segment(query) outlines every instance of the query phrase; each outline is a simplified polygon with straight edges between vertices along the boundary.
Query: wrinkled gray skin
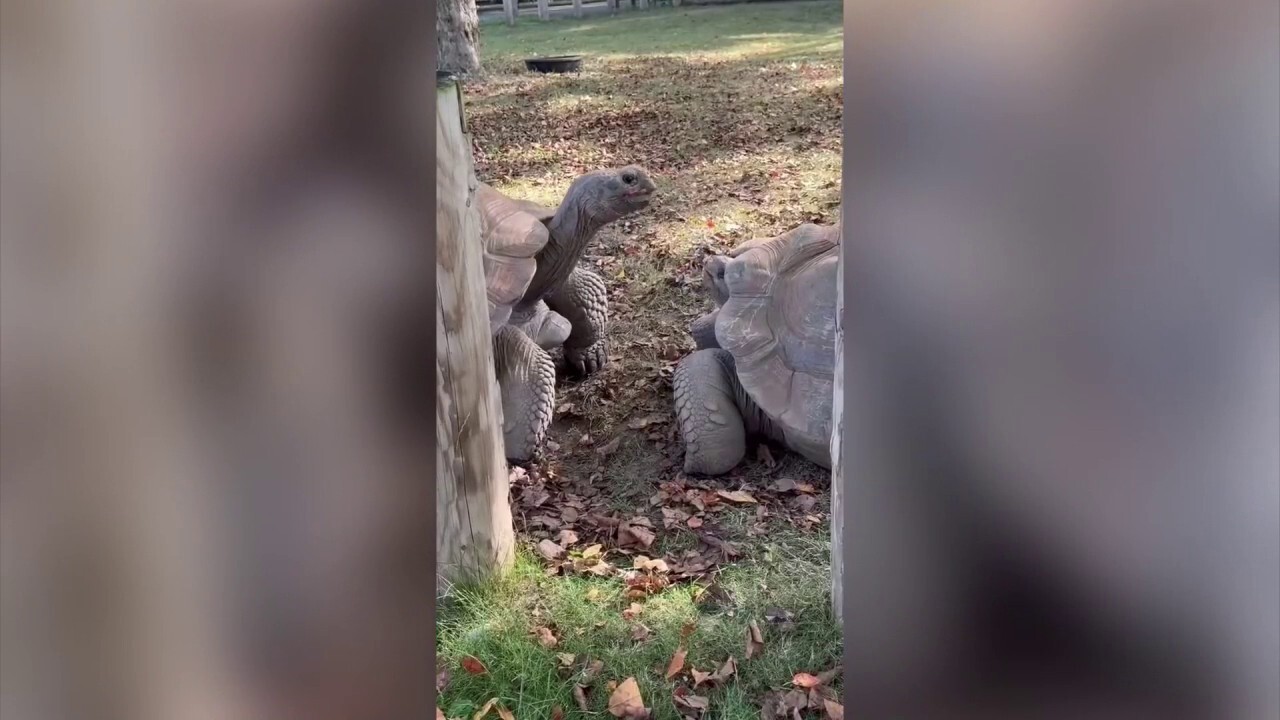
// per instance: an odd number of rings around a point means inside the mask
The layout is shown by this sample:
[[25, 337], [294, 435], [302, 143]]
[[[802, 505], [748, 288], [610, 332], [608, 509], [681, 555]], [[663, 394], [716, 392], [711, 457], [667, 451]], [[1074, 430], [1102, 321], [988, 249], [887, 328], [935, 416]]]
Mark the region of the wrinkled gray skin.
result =
[[830, 453], [839, 229], [807, 224], [775, 238], [754, 241], [734, 249], [729, 257], [713, 256], [704, 261], [703, 285], [719, 307], [691, 324], [690, 330], [698, 349], [677, 366], [673, 382], [677, 420], [686, 450], [684, 468], [687, 473], [718, 475], [729, 471], [744, 458], [748, 438], [777, 441], [825, 468], [831, 465]]
[[602, 279], [578, 263], [590, 241], [602, 227], [647, 206], [656, 187], [642, 167], [629, 166], [589, 172], [574, 180], [559, 207], [552, 209], [525, 202], [519, 203], [544, 223], [550, 235], [547, 244], [536, 256], [536, 270], [525, 292], [512, 308], [508, 321], [495, 332], [495, 362], [503, 401], [505, 449], [510, 462], [527, 462], [541, 445], [552, 418], [556, 373], [548, 350], [562, 346], [567, 365], [582, 376], [603, 369], [607, 360], [606, 326], [608, 317], [607, 289]]

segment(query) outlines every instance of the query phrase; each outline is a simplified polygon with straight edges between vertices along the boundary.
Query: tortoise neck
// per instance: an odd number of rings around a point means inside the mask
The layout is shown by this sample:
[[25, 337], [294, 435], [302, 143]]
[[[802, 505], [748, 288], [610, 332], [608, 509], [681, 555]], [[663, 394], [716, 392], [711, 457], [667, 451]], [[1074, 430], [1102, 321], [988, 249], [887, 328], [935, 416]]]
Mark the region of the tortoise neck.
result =
[[588, 244], [601, 227], [609, 222], [597, 210], [597, 204], [585, 184], [574, 184], [552, 218], [547, 223], [550, 239], [539, 255], [535, 275], [525, 296], [525, 303], [533, 303], [564, 282], [582, 257]]

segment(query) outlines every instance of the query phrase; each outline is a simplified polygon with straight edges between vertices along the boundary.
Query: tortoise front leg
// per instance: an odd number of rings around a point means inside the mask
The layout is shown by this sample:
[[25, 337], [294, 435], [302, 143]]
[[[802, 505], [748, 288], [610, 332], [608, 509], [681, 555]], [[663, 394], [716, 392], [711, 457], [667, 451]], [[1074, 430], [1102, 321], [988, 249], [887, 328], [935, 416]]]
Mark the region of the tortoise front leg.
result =
[[732, 356], [723, 349], [707, 349], [694, 352], [677, 365], [673, 379], [675, 408], [679, 430], [685, 445], [684, 472], [711, 475], [723, 474], [739, 463], [745, 455], [747, 430], [737, 401], [738, 385]]
[[552, 419], [555, 396], [555, 368], [550, 356], [522, 331], [509, 325], [500, 328], [494, 339], [495, 366], [502, 399], [504, 445], [507, 459], [515, 463], [530, 460], [541, 444]]
[[715, 327], [719, 309], [717, 309], [700, 317], [692, 322], [690, 326], [690, 332], [695, 342], [695, 346], [698, 350], [720, 348], [719, 344], [715, 334]]
[[564, 284], [546, 298], [548, 307], [568, 320], [571, 326], [570, 334], [564, 343], [565, 360], [580, 374], [591, 374], [603, 368], [607, 362], [607, 345], [605, 334], [608, 317], [607, 289], [603, 280], [599, 276], [579, 265], [572, 271]]

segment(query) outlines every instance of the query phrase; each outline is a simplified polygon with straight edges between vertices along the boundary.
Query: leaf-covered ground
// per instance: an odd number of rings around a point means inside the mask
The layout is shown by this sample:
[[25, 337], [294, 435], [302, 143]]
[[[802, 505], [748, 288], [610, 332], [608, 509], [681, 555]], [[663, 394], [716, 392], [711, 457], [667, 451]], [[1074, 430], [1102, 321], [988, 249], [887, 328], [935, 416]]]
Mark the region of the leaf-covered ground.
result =
[[[698, 286], [702, 258], [754, 237], [777, 235], [805, 221], [832, 223], [839, 201], [841, 122], [841, 18], [839, 2], [825, 0], [653, 11], [577, 21], [484, 26], [480, 43], [486, 77], [467, 86], [467, 109], [479, 177], [512, 196], [555, 205], [574, 177], [587, 170], [636, 162], [649, 170], [660, 190], [649, 208], [600, 232], [586, 256], [611, 286], [610, 365], [584, 382], [560, 378], [555, 422], [543, 458], [513, 472], [513, 508], [523, 547], [519, 569], [499, 588], [455, 591], [448, 599], [440, 630], [441, 663], [453, 673], [441, 692], [447, 717], [474, 716], [490, 698], [520, 719], [583, 716], [573, 692], [594, 660], [604, 664], [582, 697], [590, 714], [605, 714], [614, 684], [631, 678], [653, 717], [759, 718], [764, 704], [787, 716], [803, 695], [809, 717], [827, 717], [828, 682], [799, 694], [791, 692], [797, 672], [817, 676], [838, 662], [840, 639], [827, 607], [829, 473], [778, 447], [756, 449], [730, 476], [713, 479], [683, 477], [681, 445], [672, 423], [671, 370], [693, 347], [687, 323], [712, 307]], [[580, 75], [544, 76], [524, 72], [522, 57], [566, 53], [587, 56]], [[744, 658], [752, 622], [766, 641], [760, 654]], [[732, 655], [737, 671], [717, 682], [692, 673], [716, 673]], [[684, 669], [666, 678], [673, 655], [684, 644]], [[485, 673], [468, 673], [461, 664], [467, 656], [482, 663]]]

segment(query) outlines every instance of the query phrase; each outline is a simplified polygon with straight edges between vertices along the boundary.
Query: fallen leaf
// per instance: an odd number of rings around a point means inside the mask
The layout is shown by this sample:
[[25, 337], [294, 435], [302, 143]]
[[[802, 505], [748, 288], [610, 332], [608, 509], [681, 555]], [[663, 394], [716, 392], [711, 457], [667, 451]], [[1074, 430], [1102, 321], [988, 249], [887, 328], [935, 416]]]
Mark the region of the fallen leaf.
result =
[[786, 709], [783, 705], [782, 700], [782, 694], [777, 692], [771, 692], [766, 694], [762, 700], [761, 709], [761, 720], [776, 720], [786, 717]]
[[777, 492], [790, 492], [796, 490], [797, 484], [795, 480], [788, 478], [782, 478], [775, 481], [771, 488]]
[[445, 716], [441, 708], [437, 705], [437, 720], [446, 720]]
[[649, 415], [636, 419], [635, 419], [628, 423], [628, 428], [634, 430], [640, 430], [645, 428], [652, 424], [658, 423], [663, 420], [663, 416], [654, 414], [656, 415]]
[[743, 491], [725, 491], [721, 490], [716, 493], [719, 497], [732, 502], [741, 503], [756, 503], [757, 501], [753, 496]]
[[571, 667], [576, 660], [576, 656], [571, 653], [558, 653], [557, 657], [562, 667]]
[[690, 674], [694, 681], [694, 686], [695, 688], [705, 682], [714, 681], [715, 675], [712, 673], [700, 671], [695, 668], [690, 668]]
[[679, 674], [683, 668], [687, 652], [685, 648], [681, 644], [673, 655], [666, 670], [665, 677], [669, 680]]
[[807, 708], [808, 702], [808, 694], [804, 691], [797, 688], [793, 688], [785, 693], [783, 700], [784, 706], [795, 711], [796, 716], [800, 715], [798, 711]]
[[818, 675], [817, 678], [819, 685], [826, 685], [828, 684], [842, 673], [842, 666], [839, 665]]
[[471, 656], [466, 656], [461, 661], [462, 667], [471, 674], [476, 675], [482, 675], [487, 673], [487, 668], [477, 659]]
[[665, 561], [661, 559], [650, 559], [644, 556], [637, 555], [633, 559], [633, 568], [640, 570], [651, 570], [662, 573], [671, 571]]
[[821, 684], [820, 680], [812, 674], [802, 672], [794, 675], [792, 682], [794, 686], [807, 689], [815, 687]]
[[499, 704], [496, 709], [499, 715], [502, 720], [515, 720], [514, 714], [503, 706]]
[[644, 705], [635, 677], [629, 677], [620, 684], [612, 693], [608, 702], [608, 710], [611, 715], [621, 718], [635, 718], [644, 717], [648, 712]]
[[564, 715], [564, 711], [562, 707], [557, 705], [553, 707], [551, 715], [551, 720], [563, 720]]
[[644, 606], [639, 603], [633, 603], [621, 613], [624, 619], [629, 621], [633, 620], [638, 616], [644, 612]]
[[538, 638], [539, 644], [546, 648], [553, 648], [558, 644], [558, 640], [550, 629], [546, 627], [539, 627], [534, 630]]
[[732, 598], [722, 585], [717, 582], [714, 582], [709, 585], [698, 589], [695, 593], [695, 603], [700, 604], [704, 604], [711, 608], [728, 606], [732, 604]]
[[618, 449], [621, 440], [621, 436], [618, 436], [604, 445], [596, 448], [596, 452], [603, 458], [607, 457]]
[[834, 690], [828, 687], [819, 686], [809, 689], [807, 707], [812, 710], [820, 710], [824, 708], [824, 701], [838, 699], [838, 697]]
[[582, 685], [575, 684], [572, 693], [574, 698], [580, 709], [584, 713], [589, 713], [589, 706], [585, 695], [585, 691]]
[[631, 636], [631, 639], [638, 642], [643, 641], [648, 639], [652, 631], [646, 626], [642, 624], [637, 624], [633, 629]]
[[586, 592], [585, 596], [588, 601], [595, 602], [599, 600], [601, 596], [599, 588], [595, 587], [591, 587]]
[[710, 679], [715, 682], [725, 682], [737, 673], [736, 659], [730, 656], [722, 666]]
[[700, 518], [695, 516], [688, 519], [687, 525], [692, 529], [697, 529], [703, 525], [703, 520]]
[[600, 555], [602, 550], [602, 545], [598, 544], [594, 544], [583, 550], [581, 558], [587, 559], [595, 557]]
[[596, 676], [601, 672], [604, 666], [604, 662], [601, 660], [593, 660], [587, 667], [583, 674], [583, 682], [589, 684], [593, 681]]
[[692, 716], [699, 717], [709, 708], [710, 704], [709, 698], [701, 696], [690, 694], [682, 688], [678, 688], [673, 695], [674, 704], [679, 707], [690, 709], [696, 711]]
[[566, 547], [575, 544], [579, 541], [579, 537], [577, 533], [572, 530], [565, 529], [560, 532], [558, 544], [562, 547]]
[[492, 698], [473, 716], [473, 720], [482, 720], [489, 712], [497, 702], [498, 698]]
[[693, 634], [697, 626], [696, 621], [691, 621], [684, 624], [681, 629], [680, 636], [683, 639], [687, 638]]
[[748, 660], [755, 656], [759, 655], [763, 649], [763, 638], [760, 629], [754, 620], [749, 625], [747, 636], [746, 651], [745, 655]]
[[619, 526], [618, 535], [618, 542], [620, 546], [638, 545], [647, 548], [651, 546], [656, 539], [655, 533], [641, 526], [629, 524], [623, 524]]
[[824, 701], [826, 713], [831, 720], [843, 720], [843, 714], [844, 710], [843, 705], [829, 700]]
[[564, 550], [560, 545], [549, 539], [544, 539], [538, 545], [538, 549], [541, 554], [549, 560], [555, 560], [563, 556]]

